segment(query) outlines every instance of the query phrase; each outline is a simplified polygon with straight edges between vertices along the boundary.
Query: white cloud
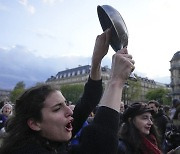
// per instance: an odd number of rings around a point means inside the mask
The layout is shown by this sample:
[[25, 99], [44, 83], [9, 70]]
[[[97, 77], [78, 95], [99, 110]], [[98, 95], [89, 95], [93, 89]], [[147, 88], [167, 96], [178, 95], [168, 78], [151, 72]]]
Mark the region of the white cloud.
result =
[[25, 6], [29, 5], [28, 4], [28, 0], [19, 0], [19, 3]]
[[1, 3], [0, 4], [0, 11], [7, 11], [8, 9], [9, 8]]
[[35, 13], [35, 7], [31, 5], [28, 5], [27, 8], [30, 13], [33, 14]]
[[56, 3], [57, 2], [63, 2], [65, 0], [41, 0], [44, 2], [42, 3], [50, 4], [51, 5]]
[[27, 10], [29, 13], [34, 14], [35, 12], [36, 11], [34, 6], [28, 3], [30, 2], [27, 0], [19, 0], [19, 3], [23, 5]]
[[[79, 65], [90, 65], [91, 59], [91, 57], [71, 56], [64, 56], [53, 58], [46, 58], [35, 56], [35, 54], [33, 53], [25, 47], [20, 45], [13, 45], [15, 46], [4, 48], [0, 47], [0, 56], [3, 61], [1, 61], [0, 70], [1, 70], [0, 79], [0, 88], [8, 89], [12, 89], [16, 84], [16, 83], [23, 80], [27, 87], [35, 85], [38, 82], [45, 82], [51, 75], [55, 76], [58, 72], [63, 70], [67, 68], [74, 68], [78, 66]], [[151, 78], [152, 79], [159, 82], [164, 83], [169, 83], [170, 79], [168, 75], [163, 77]], [[102, 62], [102, 66], [108, 65], [109, 69], [110, 68], [111, 62], [111, 58], [107, 57], [105, 57]], [[138, 76], [146, 77], [150, 78], [149, 77], [137, 71], [136, 69], [135, 71]]]
[[[2, 54], [0, 53], [1, 65], [6, 63], [3, 60], [9, 64], [12, 58], [12, 63], [8, 69], [13, 67], [22, 62], [22, 65], [28, 66], [38, 64], [39, 61], [48, 63], [48, 65], [55, 64], [50, 57], [55, 57], [54, 61], [60, 61], [60, 65], [56, 63], [52, 68], [60, 71], [61, 69], [75, 67], [79, 65], [89, 64], [90, 60], [83, 60], [77, 55], [91, 56], [96, 36], [102, 32], [102, 30], [98, 20], [96, 9], [97, 5], [104, 3], [96, 0], [89, 3], [85, 1], [41, 0], [16, 0], [11, 3], [8, 0], [0, 1], [1, 21], [0, 30], [1, 28], [1, 36], [0, 51], [7, 51], [2, 53], [13, 52], [5, 59], [2, 58]], [[170, 66], [169, 62], [173, 55], [179, 48], [179, 42], [180, 31], [178, 27], [180, 27], [179, 16], [179, 0], [172, 0], [172, 2], [168, 0], [146, 0], [139, 2], [138, 0], [126, 1], [127, 0], [116, 1], [106, 0], [106, 4], [107, 2], [121, 12], [128, 28], [129, 34], [129, 43], [128, 47], [129, 53], [133, 55], [135, 62], [136, 70], [145, 74], [145, 77], [156, 79], [157, 77], [170, 76], [169, 70]], [[21, 48], [15, 45], [13, 49], [11, 44], [22, 44], [33, 50], [28, 52], [28, 49], [21, 49], [20, 60], [18, 57], [17, 50]], [[30, 52], [37, 55], [41, 56], [40, 59], [35, 56], [29, 55]], [[25, 11], [35, 15], [29, 16], [23, 12]], [[23, 61], [29, 59], [33, 62], [31, 64]], [[114, 53], [113, 50], [109, 55], [110, 59]], [[1, 11], [6, 9], [14, 13], [10, 13], [6, 11]], [[47, 65], [43, 64], [43, 67], [47, 67], [51, 70]], [[36, 72], [43, 72], [39, 71], [35, 68]], [[164, 82], [169, 83], [169, 82], [164, 79]], [[46, 57], [48, 59], [42, 58], [42, 56]], [[17, 68], [21, 68], [19, 64]], [[15, 20], [19, 19], [17, 23]], [[73, 63], [72, 66], [69, 61]], [[35, 12], [37, 8], [37, 14]], [[27, 53], [24, 56], [23, 53]], [[51, 75], [56, 75], [52, 73]]]
[[16, 46], [5, 48], [1, 48], [0, 46], [0, 56], [3, 61], [1, 61], [0, 70], [1, 70], [0, 79], [0, 88], [8, 89], [12, 89], [15, 85], [18, 82], [23, 80], [27, 87], [32, 86], [38, 82], [45, 82], [51, 75], [55, 76], [58, 72], [65, 69], [66, 68], [73, 68], [81, 64], [81, 65], [85, 65], [89, 64], [88, 61], [90, 62], [90, 57], [69, 57], [65, 56], [67, 57], [45, 58], [36, 56], [25, 47], [20, 45], [14, 45]]
[[56, 39], [56, 38], [49, 30], [45, 29], [39, 29], [35, 32], [37, 36], [43, 38]]

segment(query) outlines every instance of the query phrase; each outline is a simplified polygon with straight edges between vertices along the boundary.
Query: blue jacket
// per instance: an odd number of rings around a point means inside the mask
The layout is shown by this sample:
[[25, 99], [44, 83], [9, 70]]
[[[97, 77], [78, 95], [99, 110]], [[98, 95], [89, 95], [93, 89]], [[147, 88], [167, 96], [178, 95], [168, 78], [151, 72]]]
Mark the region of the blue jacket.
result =
[[0, 130], [5, 126], [5, 122], [6, 122], [8, 117], [2, 114], [0, 114]]
[[130, 147], [130, 145], [121, 139], [119, 139], [118, 148], [118, 154], [134, 154], [132, 147]]

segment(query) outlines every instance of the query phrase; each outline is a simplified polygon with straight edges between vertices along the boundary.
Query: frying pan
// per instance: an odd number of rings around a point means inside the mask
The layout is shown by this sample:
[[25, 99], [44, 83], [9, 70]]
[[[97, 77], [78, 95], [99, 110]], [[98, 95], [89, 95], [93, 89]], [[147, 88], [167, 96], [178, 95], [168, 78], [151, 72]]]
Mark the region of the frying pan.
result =
[[[109, 5], [101, 5], [103, 6], [98, 6], [97, 9], [98, 16], [101, 26], [103, 30], [104, 31], [109, 28], [111, 28], [111, 35], [110, 44], [114, 51], [116, 52], [121, 49], [128, 46], [128, 31], [125, 23], [121, 15], [116, 9]], [[129, 77], [131, 79], [135, 81], [137, 81], [137, 78], [131, 73]]]
[[111, 37], [110, 44], [114, 51], [116, 52], [121, 49], [125, 47], [127, 47], [128, 43], [128, 31], [125, 23], [121, 15], [116, 9], [111, 6], [107, 5], [97, 6], [97, 11], [100, 23], [103, 30], [104, 32], [107, 28], [111, 28]]

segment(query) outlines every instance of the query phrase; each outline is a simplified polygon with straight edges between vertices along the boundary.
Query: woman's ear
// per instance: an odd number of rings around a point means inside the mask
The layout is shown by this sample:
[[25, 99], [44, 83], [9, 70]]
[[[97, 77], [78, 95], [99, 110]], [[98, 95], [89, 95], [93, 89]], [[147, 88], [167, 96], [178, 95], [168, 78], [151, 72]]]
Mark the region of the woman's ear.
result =
[[41, 130], [40, 123], [39, 123], [33, 119], [31, 118], [32, 119], [28, 119], [27, 122], [28, 126], [33, 130], [36, 131], [40, 131]]

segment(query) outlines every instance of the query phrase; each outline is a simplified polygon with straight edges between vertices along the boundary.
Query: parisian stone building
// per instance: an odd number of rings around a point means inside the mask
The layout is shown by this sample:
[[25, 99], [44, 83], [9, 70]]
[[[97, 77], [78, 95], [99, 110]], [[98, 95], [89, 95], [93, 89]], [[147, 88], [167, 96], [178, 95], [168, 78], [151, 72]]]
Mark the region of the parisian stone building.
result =
[[0, 89], [0, 101], [9, 101], [9, 97], [10, 97], [11, 90]]
[[[64, 70], [57, 73], [56, 76], [51, 76], [51, 77], [47, 79], [46, 83], [51, 84], [55, 84], [60, 86], [63, 85], [80, 84], [85, 84], [85, 83], [88, 79], [91, 67], [90, 65], [85, 65], [83, 66], [79, 66], [75, 68], [69, 69]], [[103, 83], [105, 86], [107, 82], [110, 77], [110, 69], [107, 67], [102, 67], [101, 70], [102, 74], [101, 74]]]
[[171, 83], [170, 85], [172, 89], [172, 94], [171, 92], [172, 99], [180, 99], [180, 51], [177, 51], [173, 56], [171, 60], [170, 61], [170, 65], [171, 79]]
[[[81, 84], [85, 84], [85, 83], [88, 79], [91, 67], [90, 65], [87, 65], [83, 66], [79, 66], [75, 68], [69, 69], [64, 70], [57, 73], [56, 76], [51, 76], [51, 77], [47, 79], [46, 83], [48, 84], [52, 84], [59, 85], [59, 87], [63, 85]], [[169, 89], [169, 86], [165, 84], [160, 83], [150, 79], [137, 76], [138, 80], [139, 82], [140, 80], [140, 86], [141, 92], [138, 99], [132, 101], [146, 101], [145, 96], [147, 92], [151, 89], [155, 89], [160, 87], [162, 88]], [[109, 81], [110, 75], [110, 70], [107, 66], [101, 68], [103, 85], [106, 86], [108, 79]], [[128, 85], [125, 85], [124, 88], [123, 93], [125, 94], [123, 98], [125, 103], [128, 104], [128, 91], [137, 91], [135, 90], [129, 89], [132, 88]]]

